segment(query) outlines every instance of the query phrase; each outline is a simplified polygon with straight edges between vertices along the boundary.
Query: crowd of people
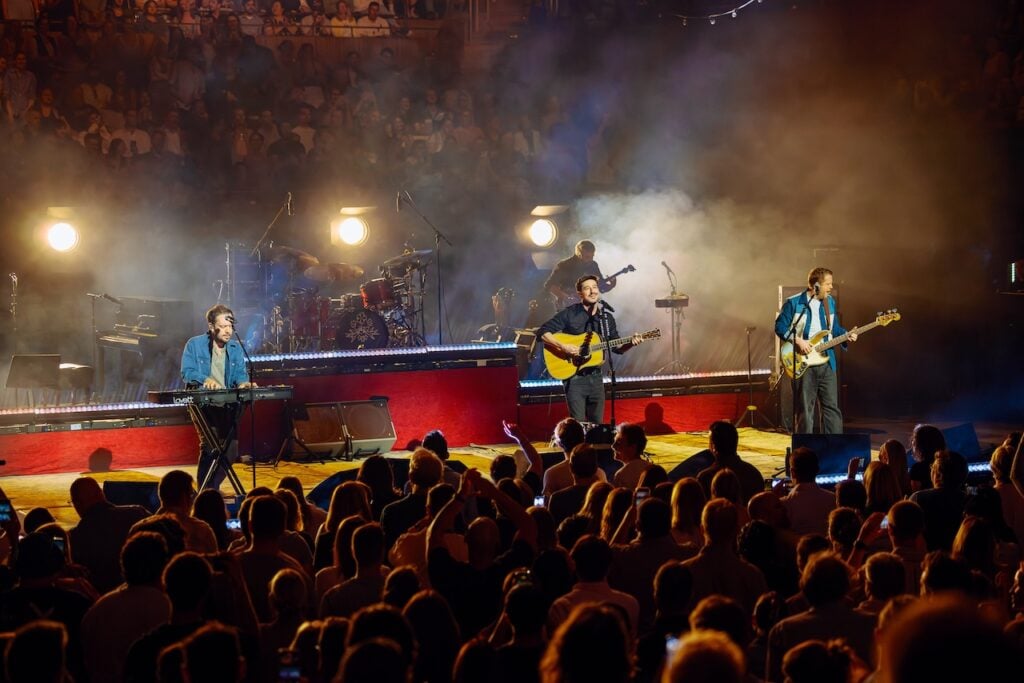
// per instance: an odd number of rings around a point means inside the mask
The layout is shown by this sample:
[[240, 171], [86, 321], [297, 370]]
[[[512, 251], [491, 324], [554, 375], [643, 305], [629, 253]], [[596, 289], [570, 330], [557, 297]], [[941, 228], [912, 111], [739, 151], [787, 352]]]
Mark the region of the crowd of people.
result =
[[[610, 109], [602, 114], [560, 103], [559, 93], [521, 83], [461, 78], [461, 28], [445, 20], [430, 46], [397, 58], [392, 46], [324, 49], [313, 37], [326, 34], [342, 42], [351, 37], [409, 35], [402, 22], [411, 15], [458, 17], [462, 5], [445, 6], [424, 0], [418, 3], [334, 2], [212, 3], [195, 8], [193, 0], [164, 0], [125, 7], [125, 1], [56, 3], [39, 16], [32, 1], [21, 15], [11, 0], [7, 17], [35, 23], [5, 22], [0, 43], [0, 138], [4, 139], [3, 186], [30, 186], [42, 167], [50, 170], [49, 184], [123, 186], [144, 182], [199, 194], [248, 193], [256, 197], [273, 189], [326, 186], [407, 187], [444, 196], [489, 191], [513, 202], [556, 180], [567, 187], [623, 180], [613, 151], [643, 132], [624, 125]], [[1020, 12], [1011, 7], [985, 35], [961, 35], [942, 61], [896, 67], [891, 103], [900, 114], [932, 121], [947, 116], [979, 122], [999, 131], [1024, 126], [1024, 56]]]
[[[101, 196], [122, 204], [157, 193], [164, 204], [183, 204], [195, 198], [227, 195], [260, 198], [273, 191], [336, 192], [339, 185], [368, 191], [399, 186], [419, 191], [465, 193], [467, 189], [502, 186], [510, 197], [526, 194], [534, 164], [546, 151], [547, 134], [563, 115], [555, 98], [536, 116], [532, 105], [499, 114], [495, 98], [458, 79], [464, 27], [457, 9], [433, 24], [434, 38], [424, 40], [401, 23], [416, 6], [395, 8], [375, 2], [351, 7], [341, 2], [331, 14], [306, 13], [298, 19], [277, 1], [263, 11], [251, 0], [238, 12], [205, 14], [193, 24], [158, 12], [156, 2], [146, 3], [146, 13], [137, 21], [119, 17], [110, 5], [89, 24], [65, 16], [60, 24], [44, 20], [35, 25], [4, 23], [0, 51], [0, 129], [3, 187], [32, 187], [44, 173], [48, 188], [71, 196]], [[174, 12], [188, 11], [190, 0], [175, 4]]]
[[405, 483], [385, 457], [372, 456], [333, 490], [327, 511], [310, 502], [296, 476], [248, 492], [232, 521], [219, 490], [196, 491], [191, 474], [173, 469], [158, 484], [159, 510], [110, 503], [94, 478], [78, 478], [69, 491], [79, 522], [67, 531], [42, 507], [3, 522], [5, 560], [0, 570], [0, 679], [10, 682], [119, 681], [501, 682], [815, 682], [955, 680], [1016, 681], [1024, 661], [1024, 572], [1018, 540], [1024, 532], [1024, 461], [1018, 456], [1020, 433], [1011, 434], [991, 455], [992, 485], [968, 488], [964, 457], [946, 449], [941, 430], [927, 424], [915, 427], [909, 449], [896, 439], [885, 442], [860, 479], [852, 475], [830, 491], [816, 485], [817, 454], [801, 447], [788, 456], [791, 481], [767, 490], [755, 469], [738, 455], [738, 432], [727, 421], [711, 424], [709, 447], [714, 462], [697, 476], [675, 480], [645, 456], [647, 440], [641, 425], [619, 425], [610, 451], [588, 443], [582, 424], [568, 417], [557, 425], [553, 439], [565, 457], [549, 467], [516, 424], [503, 425], [521, 452], [495, 457], [486, 474], [450, 458], [443, 432], [431, 431], [409, 457]]

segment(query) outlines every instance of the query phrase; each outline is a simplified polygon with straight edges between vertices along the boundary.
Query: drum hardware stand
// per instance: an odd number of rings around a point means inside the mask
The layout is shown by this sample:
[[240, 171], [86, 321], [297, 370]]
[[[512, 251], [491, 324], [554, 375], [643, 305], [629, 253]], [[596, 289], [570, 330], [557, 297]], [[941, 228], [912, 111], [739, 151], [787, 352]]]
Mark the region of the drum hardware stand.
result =
[[748, 403], [744, 412], [736, 422], [734, 427], [740, 427], [745, 419], [749, 419], [749, 426], [753, 428], [757, 429], [757, 419], [759, 418], [765, 422], [770, 430], [777, 430], [777, 428], [766, 415], [759, 411], [758, 407], [754, 404], [753, 395], [751, 348], [751, 332], [757, 329], [753, 326], [745, 327], [746, 339], [746, 346], [748, 366]]
[[441, 256], [441, 239], [450, 247], [454, 246], [447, 236], [440, 231], [420, 210], [407, 191], [400, 191], [399, 196], [399, 202], [405, 201], [427, 226], [431, 228], [434, 234], [437, 277], [438, 319], [438, 345], [443, 345], [443, 282]]

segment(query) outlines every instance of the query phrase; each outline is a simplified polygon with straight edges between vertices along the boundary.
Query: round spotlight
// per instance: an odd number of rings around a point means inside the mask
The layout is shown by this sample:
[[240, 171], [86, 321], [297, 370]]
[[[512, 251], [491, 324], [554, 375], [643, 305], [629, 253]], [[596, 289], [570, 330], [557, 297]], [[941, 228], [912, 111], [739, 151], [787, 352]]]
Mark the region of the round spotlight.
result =
[[361, 245], [367, 241], [369, 234], [369, 229], [367, 223], [362, 219], [357, 217], [349, 216], [333, 224], [333, 228], [336, 238], [347, 245], [354, 246]]
[[66, 252], [70, 251], [76, 247], [79, 241], [79, 236], [78, 232], [71, 224], [60, 222], [52, 225], [47, 232], [47, 241], [51, 248], [60, 252]]
[[529, 235], [532, 242], [538, 247], [545, 248], [552, 246], [557, 238], [557, 227], [554, 222], [545, 218], [534, 220], [529, 229]]

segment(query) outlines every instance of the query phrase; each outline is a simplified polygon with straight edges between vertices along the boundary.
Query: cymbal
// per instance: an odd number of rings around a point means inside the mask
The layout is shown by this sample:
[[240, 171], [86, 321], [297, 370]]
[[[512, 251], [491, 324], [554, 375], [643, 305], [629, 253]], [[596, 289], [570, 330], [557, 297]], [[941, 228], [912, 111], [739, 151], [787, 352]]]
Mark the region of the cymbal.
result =
[[287, 246], [279, 245], [268, 248], [267, 253], [270, 261], [280, 263], [289, 263], [294, 270], [304, 271], [320, 264], [318, 258], [306, 252]]
[[430, 258], [434, 250], [428, 249], [420, 249], [422, 250], [410, 251], [389, 259], [382, 264], [383, 267], [388, 268], [403, 267], [416, 268], [429, 261], [429, 256]]
[[363, 277], [364, 273], [364, 269], [358, 266], [342, 263], [331, 263], [329, 264], [321, 264], [310, 267], [303, 271], [303, 275], [310, 280], [321, 283], [337, 282], [347, 280], [354, 280]]

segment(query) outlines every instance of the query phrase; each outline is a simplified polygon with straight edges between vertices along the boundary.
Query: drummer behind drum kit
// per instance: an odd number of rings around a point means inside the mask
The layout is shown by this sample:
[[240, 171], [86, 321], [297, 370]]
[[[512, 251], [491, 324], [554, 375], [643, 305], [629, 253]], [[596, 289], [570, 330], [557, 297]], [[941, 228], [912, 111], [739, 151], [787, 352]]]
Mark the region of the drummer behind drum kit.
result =
[[246, 330], [240, 330], [259, 352], [290, 352], [344, 350], [421, 346], [426, 342], [418, 323], [422, 316], [427, 264], [431, 261], [432, 250], [408, 250], [380, 264], [380, 277], [361, 282], [358, 293], [336, 293], [340, 289], [363, 278], [364, 268], [342, 263], [322, 263], [315, 256], [288, 246], [271, 246], [251, 257], [246, 246], [227, 244], [227, 258], [229, 300], [241, 320], [257, 320]]

